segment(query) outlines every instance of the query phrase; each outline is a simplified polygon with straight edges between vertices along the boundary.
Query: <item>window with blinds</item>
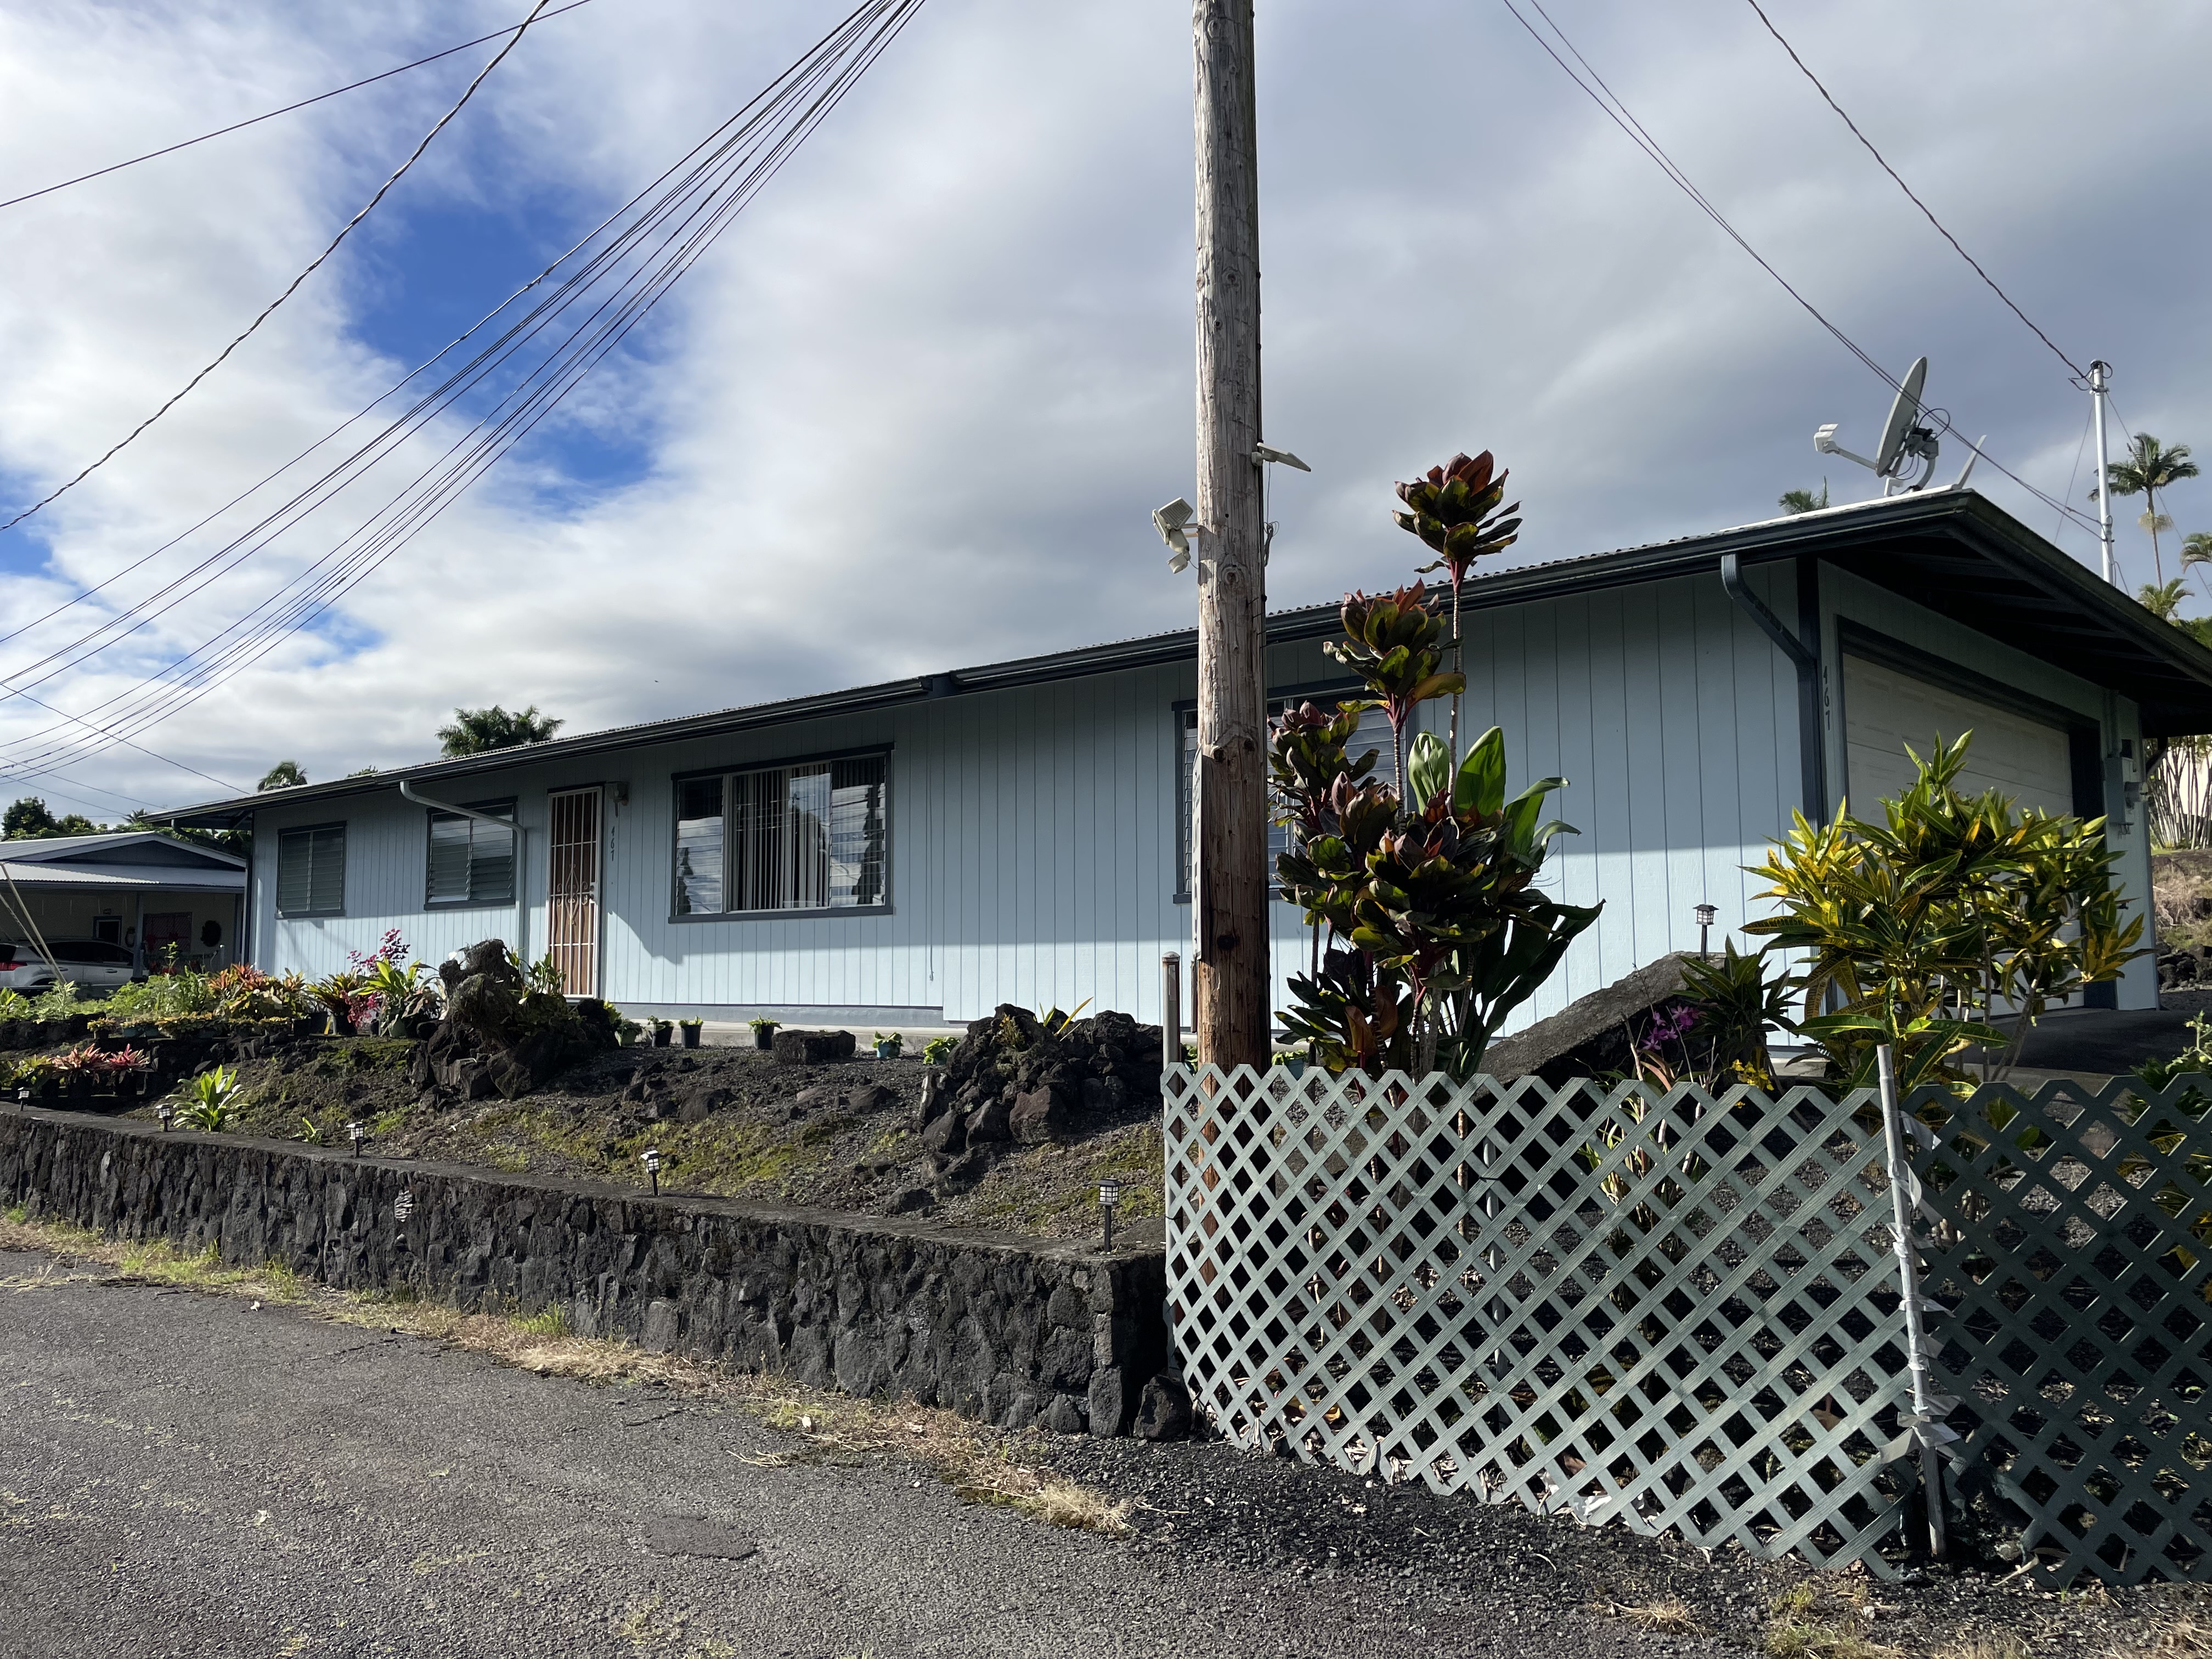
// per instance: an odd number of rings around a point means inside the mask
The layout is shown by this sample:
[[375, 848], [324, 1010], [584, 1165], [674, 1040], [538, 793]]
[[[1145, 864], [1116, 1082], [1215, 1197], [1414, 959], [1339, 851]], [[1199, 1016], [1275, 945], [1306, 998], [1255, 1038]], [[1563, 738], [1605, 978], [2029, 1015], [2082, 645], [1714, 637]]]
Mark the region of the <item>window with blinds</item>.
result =
[[276, 906], [280, 917], [331, 916], [344, 914], [345, 825], [337, 824], [285, 830], [279, 835]]
[[676, 785], [674, 908], [678, 916], [880, 907], [887, 902], [887, 757], [879, 754], [678, 780]]
[[[1197, 714], [1194, 708], [1182, 709], [1178, 717], [1181, 738], [1177, 785], [1178, 807], [1178, 850], [1174, 900], [1188, 902], [1197, 753]], [[1392, 736], [1388, 720], [1379, 708], [1362, 711], [1357, 729], [1346, 750], [1354, 760], [1365, 752], [1377, 752], [1377, 763], [1370, 776], [1387, 781], [1393, 776], [1390, 757]], [[1272, 878], [1276, 856], [1289, 848], [1288, 831], [1271, 818], [1269, 828], [1268, 869]], [[1272, 721], [1282, 714], [1286, 705], [1285, 699], [1272, 699], [1267, 705], [1267, 718]], [[1348, 691], [1298, 699], [1327, 704], [1352, 695]]]
[[[513, 902], [515, 896], [515, 834], [513, 829], [498, 827], [456, 813], [432, 810], [428, 815], [428, 842], [426, 902], [428, 905], [485, 905]], [[512, 799], [471, 805], [472, 810], [513, 820], [516, 803]]]

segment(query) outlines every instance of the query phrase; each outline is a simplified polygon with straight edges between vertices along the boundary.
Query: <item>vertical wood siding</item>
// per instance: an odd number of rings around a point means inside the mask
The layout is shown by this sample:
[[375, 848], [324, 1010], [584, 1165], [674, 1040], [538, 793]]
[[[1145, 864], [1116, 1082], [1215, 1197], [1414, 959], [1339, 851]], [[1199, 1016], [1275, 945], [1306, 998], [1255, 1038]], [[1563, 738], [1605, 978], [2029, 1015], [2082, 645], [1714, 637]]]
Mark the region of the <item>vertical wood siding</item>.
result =
[[[471, 799], [514, 790], [526, 829], [531, 951], [544, 951], [545, 791], [595, 782], [629, 786], [626, 805], [608, 796], [604, 983], [616, 1003], [936, 1010], [964, 1021], [1002, 1001], [1121, 1008], [1156, 1019], [1160, 952], [1188, 950], [1188, 908], [1176, 903], [1178, 702], [1195, 696], [1194, 664], [912, 703], [899, 708], [514, 770], [427, 793]], [[1497, 723], [1505, 729], [1513, 788], [1552, 774], [1567, 778], [1553, 811], [1581, 832], [1561, 840], [1546, 880], [1564, 900], [1606, 908], [1523, 1018], [1536, 1018], [1697, 937], [1692, 907], [1711, 902], [1724, 930], [1750, 919], [1759, 883], [1746, 873], [1798, 805], [1797, 715], [1791, 667], [1709, 574], [1468, 612], [1465, 736]], [[890, 908], [888, 914], [672, 921], [672, 774], [706, 767], [760, 764], [875, 744], [890, 746]], [[425, 815], [388, 790], [349, 800], [262, 811], [257, 838], [254, 941], [264, 966], [326, 972], [395, 926], [426, 960], [514, 925], [512, 907], [424, 910]], [[2105, 694], [1846, 577], [1831, 574], [1823, 604], [2069, 705], [2101, 709]], [[346, 917], [281, 922], [270, 911], [278, 829], [343, 818], [349, 823]], [[1270, 684], [1309, 685], [1341, 678], [1314, 641], [1270, 649]], [[1295, 911], [1274, 907], [1278, 980], [1303, 967], [1310, 945]], [[1789, 571], [1768, 567], [1749, 577], [1778, 613], [1795, 614]]]

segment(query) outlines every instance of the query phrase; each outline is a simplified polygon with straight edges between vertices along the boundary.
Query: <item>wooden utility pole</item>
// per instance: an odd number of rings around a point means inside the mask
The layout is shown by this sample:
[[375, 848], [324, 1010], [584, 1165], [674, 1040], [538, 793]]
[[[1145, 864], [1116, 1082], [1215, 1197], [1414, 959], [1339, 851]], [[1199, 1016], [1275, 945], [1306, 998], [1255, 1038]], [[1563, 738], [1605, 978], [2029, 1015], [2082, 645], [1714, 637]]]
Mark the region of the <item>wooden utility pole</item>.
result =
[[1264, 538], [1257, 445], [1261, 434], [1260, 322], [1253, 0], [1194, 0], [1197, 277], [1197, 522], [1205, 531], [1199, 539], [1198, 781], [1198, 878], [1193, 890], [1196, 1043], [1202, 1065], [1264, 1065], [1268, 1056], [1270, 982], [1264, 678], [1265, 625]]

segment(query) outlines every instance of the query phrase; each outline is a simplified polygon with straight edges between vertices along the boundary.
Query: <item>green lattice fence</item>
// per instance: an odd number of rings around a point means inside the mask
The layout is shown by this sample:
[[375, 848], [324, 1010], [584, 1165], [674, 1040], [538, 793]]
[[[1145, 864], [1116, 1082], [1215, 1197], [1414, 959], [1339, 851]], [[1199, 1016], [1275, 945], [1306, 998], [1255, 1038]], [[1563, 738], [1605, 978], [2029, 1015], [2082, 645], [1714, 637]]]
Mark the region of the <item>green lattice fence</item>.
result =
[[[1872, 1093], [1704, 1091], [1357, 1079], [1207, 1069], [1166, 1077], [1170, 1310], [1179, 1358], [1198, 1407], [1231, 1439], [1386, 1478], [1778, 1555], [1888, 1570], [1918, 1501], [1916, 1463], [1903, 1456], [1905, 1347], [1879, 1106]], [[2136, 1115], [2130, 1095], [2022, 1097], [1996, 1088], [1965, 1104], [1932, 1093], [1911, 1103], [1934, 1126], [1918, 1155], [1929, 1291], [1957, 1312], [1936, 1322], [1946, 1375], [1959, 1379], [1954, 1522], [1969, 1547], [2038, 1555], [2053, 1577], [2182, 1576], [2203, 1556], [2203, 1428], [2204, 1133], [2176, 1101]]]
[[2085, 1572], [2115, 1583], [2204, 1577], [2212, 1545], [2212, 1419], [2205, 1394], [2212, 1367], [2212, 1138], [2204, 1120], [2212, 1081], [2198, 1079], [2154, 1095], [2117, 1082], [2100, 1091], [2055, 1081], [2030, 1095], [2001, 1088], [1979, 1091], [1970, 1103], [1923, 1090], [1909, 1104], [1936, 1142], [1917, 1158], [1924, 1188], [1921, 1242], [1929, 1293], [1954, 1311], [1934, 1323], [1939, 1370], [1958, 1402], [1947, 1420], [1964, 1437], [1953, 1476], [1954, 1510], [2010, 1556], [2033, 1557], [2050, 1579], [2069, 1583]]

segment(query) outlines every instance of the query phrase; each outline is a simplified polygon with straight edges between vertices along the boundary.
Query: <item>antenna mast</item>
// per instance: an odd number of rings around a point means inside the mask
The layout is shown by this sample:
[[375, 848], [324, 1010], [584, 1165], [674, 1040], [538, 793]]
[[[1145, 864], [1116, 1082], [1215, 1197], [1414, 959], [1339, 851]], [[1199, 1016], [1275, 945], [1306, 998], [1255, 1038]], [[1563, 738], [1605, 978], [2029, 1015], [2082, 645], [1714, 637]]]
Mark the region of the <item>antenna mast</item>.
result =
[[2110, 477], [2106, 432], [2106, 404], [2111, 371], [2109, 364], [2098, 359], [2089, 365], [2088, 386], [2093, 395], [2098, 458], [2098, 483], [2097, 494], [2103, 579], [2109, 584], [2116, 583], [2113, 536], [2110, 498]]

